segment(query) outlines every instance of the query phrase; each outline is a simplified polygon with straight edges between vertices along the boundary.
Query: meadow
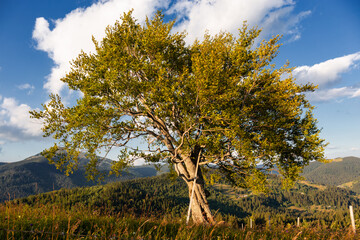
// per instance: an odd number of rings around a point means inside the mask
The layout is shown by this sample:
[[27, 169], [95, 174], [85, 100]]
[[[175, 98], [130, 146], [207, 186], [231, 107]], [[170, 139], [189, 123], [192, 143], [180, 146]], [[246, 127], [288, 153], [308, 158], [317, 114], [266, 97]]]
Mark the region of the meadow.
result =
[[26, 204], [14, 204], [9, 202], [0, 206], [0, 219], [4, 219], [0, 223], [0, 239], [74, 239], [190, 239], [285, 239], [355, 239], [356, 237], [350, 228], [340, 229], [335, 230], [324, 226], [316, 225], [311, 225], [299, 227], [292, 225], [270, 228], [257, 227], [251, 228], [247, 227], [241, 228], [221, 222], [214, 226], [206, 226], [186, 225], [183, 218], [173, 218], [166, 215], [161, 218], [149, 217], [138, 217], [133, 215], [121, 214], [116, 215], [103, 213], [96, 209], [91, 209], [80, 205], [74, 206], [72, 210], [65, 210], [55, 205], [44, 205], [40, 204], [32, 207]]
[[[99, 186], [60, 190], [5, 202], [0, 207], [0, 239], [150, 239], [303, 239], [360, 239], [351, 229], [346, 203], [358, 204], [355, 197], [347, 196], [343, 190], [325, 189], [318, 191], [306, 185], [297, 185], [292, 191], [278, 190], [267, 195], [254, 195], [244, 190], [235, 189], [231, 190], [225, 185], [215, 185], [211, 190], [211, 196], [209, 202], [214, 212], [217, 224], [213, 226], [200, 226], [192, 224], [185, 225], [185, 217], [188, 201], [186, 197], [186, 188], [181, 181], [166, 181], [166, 176], [138, 179]], [[316, 205], [318, 200], [327, 205], [338, 202], [338, 209]], [[302, 223], [297, 227], [296, 220], [299, 215]], [[253, 223], [251, 228], [249, 222], [250, 218]], [[360, 219], [356, 210], [355, 217]], [[269, 224], [268, 216], [272, 216]], [[298, 201], [301, 196], [303, 201]]]

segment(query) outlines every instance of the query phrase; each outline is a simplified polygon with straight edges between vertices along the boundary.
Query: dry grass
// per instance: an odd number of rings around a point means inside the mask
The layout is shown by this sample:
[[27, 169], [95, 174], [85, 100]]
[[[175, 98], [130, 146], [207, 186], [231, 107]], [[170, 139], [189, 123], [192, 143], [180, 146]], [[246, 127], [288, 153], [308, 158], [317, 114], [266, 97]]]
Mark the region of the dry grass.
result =
[[331, 159], [330, 162], [339, 162], [343, 161], [343, 158], [334, 158], [336, 159]]
[[306, 226], [298, 228], [293, 225], [279, 226], [271, 226], [271, 229], [253, 228], [238, 229], [224, 223], [213, 226], [207, 226], [185, 225], [183, 219], [157, 218], [148, 218], [136, 217], [129, 215], [121, 215], [101, 214], [95, 209], [89, 209], [79, 206], [67, 211], [60, 208], [55, 205], [40, 205], [33, 207], [24, 204], [18, 205], [8, 203], [0, 205], [0, 225], [0, 239], [8, 240], [17, 239], [180, 239], [217, 239], [297, 239], [357, 239], [350, 229], [333, 230], [326, 227], [317, 225], [313, 226]]

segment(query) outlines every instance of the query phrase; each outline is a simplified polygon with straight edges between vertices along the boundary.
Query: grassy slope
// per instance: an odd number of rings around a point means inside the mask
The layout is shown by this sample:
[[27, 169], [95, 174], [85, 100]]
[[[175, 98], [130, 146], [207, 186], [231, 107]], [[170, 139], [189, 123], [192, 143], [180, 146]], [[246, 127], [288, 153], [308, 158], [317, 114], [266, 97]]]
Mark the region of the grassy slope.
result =
[[26, 205], [16, 205], [9, 203], [5, 205], [0, 205], [0, 218], [5, 220], [0, 222], [0, 239], [8, 240], [19, 239], [134, 239], [175, 239], [179, 240], [184, 239], [212, 239], [216, 240], [221, 239], [298, 239], [355, 239], [355, 235], [346, 228], [330, 228], [316, 224], [302, 223], [300, 229], [289, 224], [285, 226], [272, 224], [271, 228], [266, 228], [256, 225], [252, 229], [245, 225], [244, 229], [220, 222], [213, 226], [206, 226], [186, 225], [182, 219], [174, 218], [163, 218], [124, 216], [119, 215], [101, 214], [95, 209], [76, 208], [70, 211], [51, 205], [40, 205], [30, 208]]

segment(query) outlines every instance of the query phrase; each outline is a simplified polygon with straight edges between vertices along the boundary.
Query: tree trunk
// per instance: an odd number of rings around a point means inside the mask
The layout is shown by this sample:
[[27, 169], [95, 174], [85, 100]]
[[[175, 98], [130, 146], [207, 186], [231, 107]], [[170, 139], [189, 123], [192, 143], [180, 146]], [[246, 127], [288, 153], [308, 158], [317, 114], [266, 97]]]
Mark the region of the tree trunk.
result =
[[[194, 194], [191, 203], [191, 213], [192, 219], [195, 224], [214, 224], [215, 222], [214, 220], [208, 204], [207, 197], [204, 185], [204, 181], [202, 173], [200, 167], [199, 167], [197, 175]], [[175, 165], [178, 175], [184, 179], [188, 187], [189, 193], [189, 197], [191, 200], [192, 190], [194, 185], [194, 181], [196, 169], [197, 156], [193, 156], [199, 154], [191, 154], [191, 156], [185, 159], [183, 163], [178, 163]]]
[[[215, 223], [211, 212], [208, 203], [204, 187], [204, 185], [196, 182], [195, 186], [195, 190], [192, 201], [191, 202], [191, 213], [192, 219], [195, 224], [213, 224]], [[191, 182], [187, 182], [188, 187], [189, 191], [189, 198], [191, 198], [193, 185], [194, 185], [192, 180]], [[198, 177], [197, 181], [201, 180]]]

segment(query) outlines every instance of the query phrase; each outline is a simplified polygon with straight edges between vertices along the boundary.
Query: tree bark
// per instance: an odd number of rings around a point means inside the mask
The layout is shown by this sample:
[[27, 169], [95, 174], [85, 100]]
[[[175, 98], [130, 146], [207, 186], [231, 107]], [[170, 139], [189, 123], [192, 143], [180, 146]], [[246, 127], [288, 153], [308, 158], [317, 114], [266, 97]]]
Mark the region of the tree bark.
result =
[[[199, 168], [197, 174], [194, 194], [191, 203], [191, 213], [192, 219], [195, 224], [214, 224], [215, 222], [210, 209], [207, 199], [204, 182], [203, 176], [200, 167]], [[183, 163], [178, 163], [175, 165], [178, 175], [184, 179], [188, 187], [189, 193], [189, 200], [192, 194], [192, 190], [194, 186], [194, 181], [196, 168], [197, 156], [199, 152], [195, 154], [191, 154], [191, 156], [186, 158]]]

